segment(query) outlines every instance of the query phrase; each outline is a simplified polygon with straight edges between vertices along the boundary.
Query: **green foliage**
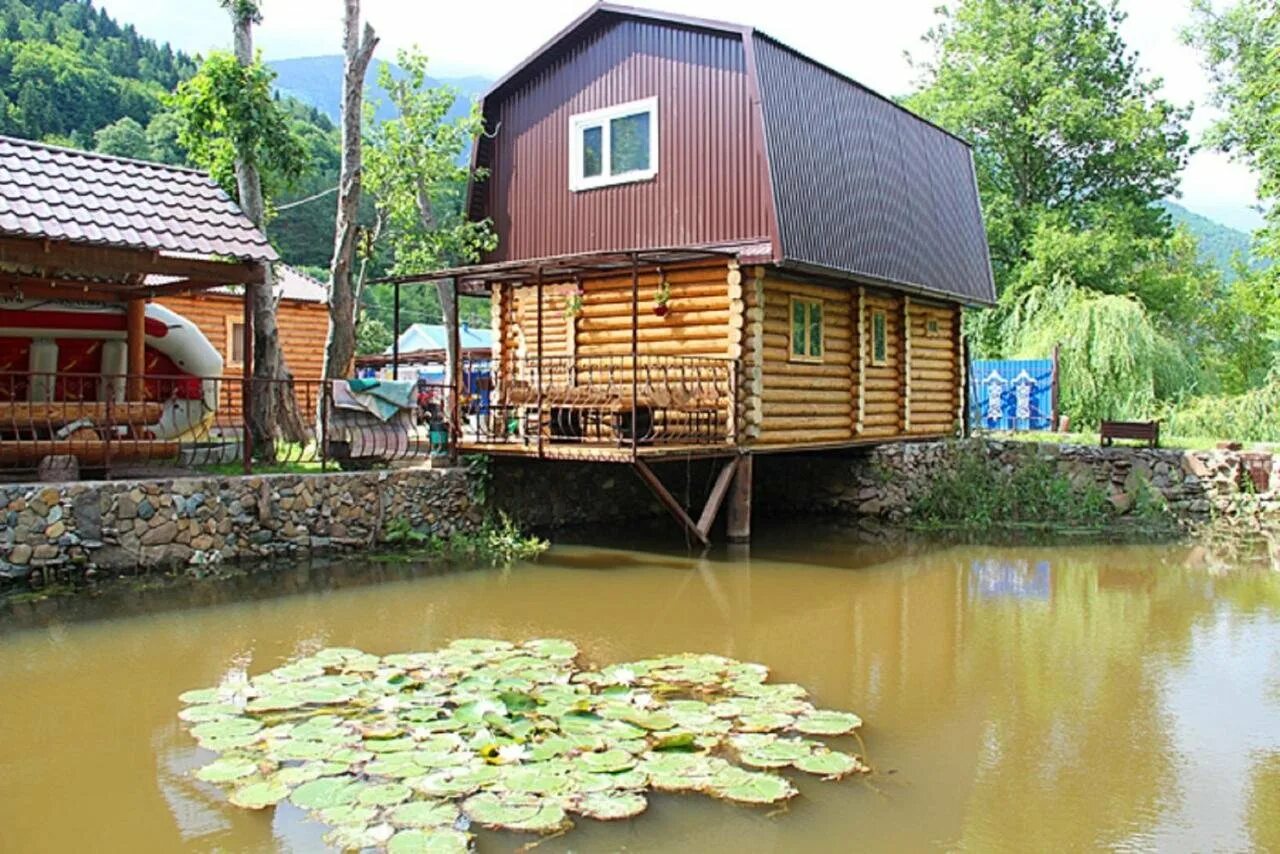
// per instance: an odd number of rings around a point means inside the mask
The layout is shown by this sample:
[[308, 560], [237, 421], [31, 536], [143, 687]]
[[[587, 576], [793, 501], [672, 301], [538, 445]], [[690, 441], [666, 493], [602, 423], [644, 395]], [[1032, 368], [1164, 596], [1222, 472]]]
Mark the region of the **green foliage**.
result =
[[1015, 358], [1037, 356], [1060, 344], [1061, 406], [1078, 425], [1094, 425], [1102, 419], [1150, 419], [1159, 400], [1190, 384], [1191, 369], [1177, 345], [1159, 332], [1142, 303], [1132, 296], [1101, 293], [1060, 280], [1027, 291], [1012, 310], [1009, 321], [1009, 349]]
[[[468, 179], [473, 173], [460, 159], [474, 138], [483, 131], [482, 117], [475, 108], [466, 117], [453, 121], [446, 119], [458, 96], [452, 88], [426, 86], [426, 59], [420, 54], [402, 51], [397, 58], [406, 76], [397, 79], [385, 63], [380, 69], [379, 84], [387, 93], [400, 116], [377, 125], [370, 121], [364, 157], [364, 182], [387, 217], [389, 240], [395, 253], [394, 272], [419, 272], [477, 260], [480, 254], [497, 245], [489, 222], [468, 222], [462, 209]], [[485, 173], [479, 169], [473, 177], [483, 180]], [[370, 117], [377, 106], [369, 104]]]
[[973, 447], [958, 451], [955, 463], [932, 477], [928, 491], [912, 502], [911, 515], [917, 525], [926, 528], [983, 531], [1002, 528], [1011, 529], [1046, 530], [1102, 528], [1113, 517], [1113, 509], [1105, 494], [1094, 483], [1078, 488], [1049, 461], [1028, 447], [1024, 458], [1007, 470]]
[[505, 566], [521, 561], [534, 560], [550, 546], [545, 540], [522, 533], [514, 522], [503, 513], [495, 519], [487, 520], [476, 531], [456, 531], [447, 538], [415, 529], [405, 517], [397, 517], [389, 521], [384, 528], [382, 539], [387, 544], [410, 546], [421, 552], [476, 565]]
[[1160, 80], [1145, 78], [1118, 33], [1124, 18], [1113, 3], [1100, 0], [963, 0], [952, 10], [941, 8], [942, 21], [925, 35], [932, 57], [916, 63], [922, 74], [922, 89], [908, 100], [910, 106], [973, 143], [999, 291], [1016, 278], [1041, 220], [1051, 213], [1073, 228], [1122, 224], [1136, 235], [1157, 236], [1168, 233], [1167, 220], [1153, 204], [1173, 192], [1187, 155], [1186, 110], [1159, 98]]
[[394, 343], [391, 330], [377, 318], [371, 317], [363, 312], [356, 329], [356, 349], [357, 355], [374, 355], [381, 354]]
[[1201, 259], [1214, 265], [1222, 274], [1225, 281], [1229, 283], [1236, 279], [1240, 268], [1247, 270], [1263, 269], [1266, 265], [1262, 259], [1253, 256], [1251, 238], [1249, 234], [1224, 225], [1189, 210], [1181, 205], [1166, 200], [1161, 206], [1169, 215], [1175, 227], [1185, 227], [1194, 237], [1198, 245]]
[[1239, 441], [1280, 442], [1280, 369], [1261, 385], [1241, 394], [1222, 396], [1205, 396], [1170, 406], [1163, 415], [1162, 428], [1178, 435], [1214, 437]]
[[144, 127], [159, 109], [165, 93], [195, 70], [190, 57], [139, 36], [133, 26], [121, 26], [103, 10], [77, 0], [0, 0], [0, 133], [91, 148], [96, 130], [127, 116]]
[[[1259, 237], [1259, 253], [1274, 261], [1280, 261], [1280, 165], [1280, 98], [1277, 94], [1277, 82], [1280, 78], [1280, 9], [1273, 0], [1240, 0], [1218, 10], [1209, 0], [1193, 0], [1193, 25], [1183, 34], [1186, 41], [1200, 49], [1214, 86], [1212, 103], [1224, 112], [1212, 128], [1206, 141], [1252, 167], [1259, 177], [1258, 196], [1267, 208], [1267, 226]], [[1280, 277], [1280, 269], [1272, 274]]]
[[119, 120], [98, 130], [94, 135], [95, 150], [105, 154], [142, 160], [151, 159], [151, 145], [144, 127], [131, 117], [125, 116]]
[[178, 139], [194, 162], [207, 171], [230, 194], [237, 195], [235, 164], [239, 157], [261, 172], [264, 196], [271, 199], [284, 187], [296, 181], [308, 167], [309, 153], [289, 120], [289, 114], [272, 95], [272, 74], [258, 58], [250, 66], [242, 66], [231, 53], [213, 52], [205, 61], [196, 75], [179, 85], [171, 101], [182, 121]]

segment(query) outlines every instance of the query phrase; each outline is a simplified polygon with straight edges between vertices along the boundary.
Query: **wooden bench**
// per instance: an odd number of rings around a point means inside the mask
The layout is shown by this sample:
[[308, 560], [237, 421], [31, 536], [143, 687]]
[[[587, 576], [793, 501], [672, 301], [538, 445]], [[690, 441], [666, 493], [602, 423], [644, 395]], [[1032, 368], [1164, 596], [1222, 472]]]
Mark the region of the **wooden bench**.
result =
[[1159, 421], [1141, 422], [1109, 421], [1102, 421], [1100, 428], [1100, 444], [1104, 447], [1111, 447], [1115, 439], [1137, 440], [1146, 442], [1151, 449], [1159, 446]]

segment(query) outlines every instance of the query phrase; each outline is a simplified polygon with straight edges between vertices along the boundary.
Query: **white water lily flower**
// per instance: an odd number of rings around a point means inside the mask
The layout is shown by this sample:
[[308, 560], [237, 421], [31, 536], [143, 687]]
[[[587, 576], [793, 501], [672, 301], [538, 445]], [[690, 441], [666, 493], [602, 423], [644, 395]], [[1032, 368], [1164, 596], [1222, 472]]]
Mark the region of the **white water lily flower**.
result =
[[393, 825], [385, 823], [369, 828], [369, 836], [380, 843], [384, 843], [390, 840], [395, 834], [395, 829]]
[[647, 692], [641, 692], [631, 696], [631, 703], [641, 709], [647, 709], [655, 707], [657, 703], [651, 694]]
[[493, 713], [504, 716], [507, 712], [506, 705], [498, 701], [483, 699], [476, 702], [475, 707], [475, 713], [480, 717]]
[[243, 709], [246, 705], [249, 698], [257, 696], [259, 692], [251, 683], [246, 670], [241, 668], [235, 668], [226, 672], [217, 689], [217, 698], [220, 702], [232, 705], [239, 709]]
[[528, 753], [522, 745], [516, 744], [507, 744], [498, 748], [497, 753], [499, 760], [503, 763], [520, 763], [527, 757]]
[[622, 685], [629, 685], [634, 684], [637, 678], [637, 674], [629, 668], [622, 667], [611, 670], [609, 674], [609, 682], [613, 684]]
[[379, 711], [386, 713], [392, 713], [398, 710], [404, 705], [400, 699], [393, 695], [386, 695], [377, 702], [376, 706]]

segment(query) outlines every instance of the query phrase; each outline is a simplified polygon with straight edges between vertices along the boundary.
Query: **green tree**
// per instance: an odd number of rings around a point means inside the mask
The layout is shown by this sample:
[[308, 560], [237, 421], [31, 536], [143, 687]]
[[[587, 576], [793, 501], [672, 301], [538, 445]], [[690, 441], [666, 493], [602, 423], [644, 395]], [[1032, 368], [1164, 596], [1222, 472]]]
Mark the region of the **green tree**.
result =
[[[396, 274], [420, 273], [472, 262], [497, 245], [490, 221], [469, 222], [462, 207], [468, 179], [482, 180], [488, 173], [462, 165], [462, 155], [485, 127], [477, 108], [452, 123], [446, 117], [458, 95], [452, 88], [426, 86], [426, 58], [419, 53], [402, 51], [397, 61], [407, 74], [397, 80], [386, 63], [380, 68], [379, 82], [398, 111], [399, 117], [370, 128], [364, 165], [366, 183], [386, 219]], [[453, 326], [456, 295], [453, 282], [439, 282], [437, 293], [444, 325]], [[448, 352], [448, 375], [456, 373], [459, 353]]]
[[1030, 240], [1048, 214], [1077, 229], [1104, 225], [1147, 236], [1167, 235], [1169, 221], [1153, 204], [1176, 190], [1177, 177], [1187, 157], [1186, 110], [1159, 98], [1160, 80], [1146, 77], [1118, 33], [1124, 17], [1112, 0], [964, 0], [952, 11], [941, 9], [942, 20], [924, 36], [932, 55], [913, 64], [920, 70], [922, 88], [908, 100], [911, 107], [973, 143], [999, 293], [1004, 293], [1028, 258]]
[[370, 355], [381, 354], [393, 344], [393, 336], [391, 330], [378, 319], [363, 313], [357, 325], [356, 336], [356, 351], [358, 355]]
[[133, 118], [127, 116], [98, 130], [94, 135], [96, 151], [106, 154], [143, 160], [152, 159], [152, 151], [146, 130]]
[[273, 73], [256, 57], [248, 64], [242, 64], [233, 54], [214, 52], [209, 56], [196, 74], [179, 85], [171, 101], [181, 122], [177, 140], [195, 164], [208, 171], [219, 184], [248, 207], [254, 206], [249, 199], [243, 198], [237, 179], [237, 162], [241, 161], [260, 173], [263, 197], [269, 200], [299, 179], [308, 167], [307, 149], [295, 131], [288, 114], [272, 93]]

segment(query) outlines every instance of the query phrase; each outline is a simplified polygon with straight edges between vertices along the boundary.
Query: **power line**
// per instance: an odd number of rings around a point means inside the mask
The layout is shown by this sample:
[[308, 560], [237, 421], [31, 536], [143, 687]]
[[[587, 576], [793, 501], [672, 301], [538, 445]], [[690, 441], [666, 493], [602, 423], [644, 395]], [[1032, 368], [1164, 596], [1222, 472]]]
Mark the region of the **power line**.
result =
[[276, 207], [276, 211], [279, 212], [303, 205], [319, 199], [336, 192], [340, 187], [334, 186], [311, 196], [282, 205]]

